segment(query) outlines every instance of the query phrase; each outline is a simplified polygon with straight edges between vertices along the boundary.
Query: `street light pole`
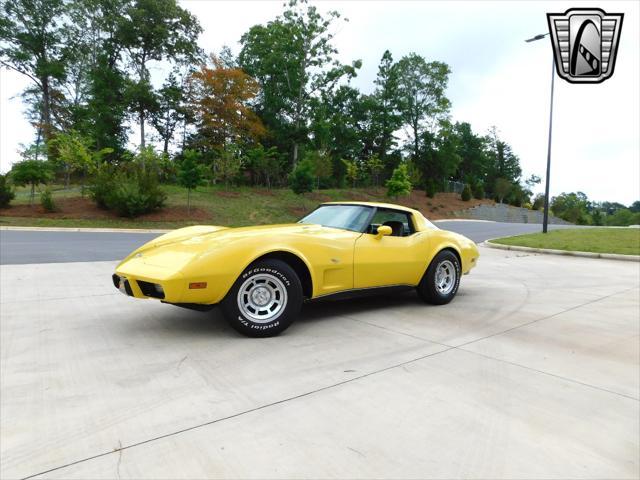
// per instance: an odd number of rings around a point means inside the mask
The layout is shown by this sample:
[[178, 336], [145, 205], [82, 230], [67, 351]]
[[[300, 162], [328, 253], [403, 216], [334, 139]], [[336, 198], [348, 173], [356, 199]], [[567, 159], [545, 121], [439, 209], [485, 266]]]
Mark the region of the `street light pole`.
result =
[[548, 227], [549, 199], [550, 172], [551, 158], [552, 132], [553, 108], [554, 85], [555, 71], [555, 57], [552, 56], [553, 59], [552, 64], [551, 80], [550, 101], [549, 126], [548, 141], [547, 163], [546, 170], [545, 195], [544, 203], [543, 224], [543, 233], [547, 233]]
[[[543, 226], [543, 233], [547, 233], [548, 229], [549, 197], [550, 174], [551, 156], [552, 134], [553, 104], [554, 89], [555, 69], [555, 58], [552, 53], [552, 64], [550, 96], [549, 130], [548, 137], [547, 165], [546, 170], [545, 194], [544, 201]], [[549, 33], [544, 34], [539, 34], [524, 41], [530, 42], [544, 39]]]

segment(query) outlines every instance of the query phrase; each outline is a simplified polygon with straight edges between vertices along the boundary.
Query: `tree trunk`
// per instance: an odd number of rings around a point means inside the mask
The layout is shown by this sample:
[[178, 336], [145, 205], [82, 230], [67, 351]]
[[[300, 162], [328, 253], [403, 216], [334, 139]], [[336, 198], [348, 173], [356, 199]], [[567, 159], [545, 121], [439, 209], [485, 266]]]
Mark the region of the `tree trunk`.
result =
[[168, 151], [169, 139], [168, 137], [165, 137], [164, 142], [163, 152], [167, 155], [168, 155]]
[[413, 126], [414, 134], [414, 161], [417, 161], [418, 156], [419, 152], [419, 143], [418, 130], [418, 126], [416, 122]]
[[294, 143], [293, 154], [293, 169], [296, 166], [298, 157], [298, 142]]
[[141, 137], [140, 144], [141, 149], [145, 147], [145, 116], [144, 109], [145, 108], [141, 107], [139, 113], [140, 133]]
[[45, 76], [41, 78], [43, 100], [42, 109], [42, 129], [45, 142], [47, 142], [50, 140], [52, 131], [51, 120], [51, 102], [50, 91], [49, 78]]
[[35, 194], [35, 185], [33, 182], [31, 185], [30, 203], [31, 207], [33, 205]]
[[41, 111], [39, 123], [37, 127], [37, 138], [36, 143], [35, 160], [38, 161], [39, 159], [39, 149], [42, 138], [42, 129], [43, 115]]
[[188, 192], [188, 200], [187, 204], [188, 208], [188, 216], [190, 216], [190, 194], [191, 190], [189, 187]]

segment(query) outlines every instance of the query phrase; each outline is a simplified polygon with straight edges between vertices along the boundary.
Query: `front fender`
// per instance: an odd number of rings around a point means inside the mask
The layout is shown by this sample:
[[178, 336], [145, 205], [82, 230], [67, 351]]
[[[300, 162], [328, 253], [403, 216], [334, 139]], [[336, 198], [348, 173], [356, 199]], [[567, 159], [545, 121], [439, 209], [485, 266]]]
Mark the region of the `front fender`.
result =
[[477, 260], [479, 256], [479, 252], [475, 243], [464, 236], [452, 232], [440, 231], [443, 233], [432, 239], [431, 248], [431, 254], [425, 266], [425, 271], [437, 254], [443, 250], [448, 249], [455, 251], [460, 259], [462, 274], [467, 274], [477, 264]]
[[308, 258], [298, 250], [286, 245], [270, 244], [268, 249], [258, 245], [254, 245], [239, 241], [219, 249], [213, 249], [203, 253], [193, 260], [181, 270], [182, 276], [190, 282], [207, 282], [207, 288], [195, 290], [185, 290], [180, 301], [184, 303], [199, 303], [214, 304], [222, 301], [237, 279], [247, 267], [260, 258], [271, 253], [280, 252], [285, 252], [296, 256], [303, 261], [310, 273], [312, 284], [316, 285], [314, 271]]

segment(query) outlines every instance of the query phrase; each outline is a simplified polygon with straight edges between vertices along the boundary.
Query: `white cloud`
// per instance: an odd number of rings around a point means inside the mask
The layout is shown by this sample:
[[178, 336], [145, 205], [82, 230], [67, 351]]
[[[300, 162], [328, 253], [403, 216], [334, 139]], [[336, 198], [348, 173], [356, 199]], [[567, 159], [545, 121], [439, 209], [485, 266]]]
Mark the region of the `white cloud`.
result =
[[[428, 59], [445, 61], [453, 68], [448, 94], [453, 104], [452, 119], [470, 122], [476, 132], [484, 133], [489, 126], [496, 125], [521, 159], [526, 174], [544, 175], [546, 162], [551, 51], [548, 40], [525, 44], [524, 39], [547, 31], [546, 12], [562, 12], [570, 7], [598, 6], [610, 12], [624, 12], [625, 16], [615, 75], [600, 85], [574, 85], [557, 78], [555, 93], [551, 193], [581, 190], [594, 200], [610, 200], [628, 204], [640, 197], [640, 102], [638, 86], [640, 82], [640, 8], [638, 2], [609, 2], [605, 4], [585, 2], [524, 2], [350, 1], [316, 1], [319, 10], [337, 10], [350, 20], [337, 28], [335, 40], [342, 61], [363, 59], [363, 67], [353, 83], [364, 92], [370, 92], [380, 58], [385, 49], [389, 49], [396, 59], [413, 50]], [[270, 20], [281, 11], [282, 1], [218, 1], [182, 0], [181, 4], [196, 15], [205, 29], [199, 44], [207, 51], [217, 51], [225, 43], [237, 53], [239, 38], [250, 26]], [[18, 142], [28, 142], [33, 136], [30, 126], [22, 117], [20, 101], [8, 99], [27, 85], [18, 75], [4, 70], [0, 73], [1, 110], [0, 115], [0, 169], [6, 170], [15, 157]]]

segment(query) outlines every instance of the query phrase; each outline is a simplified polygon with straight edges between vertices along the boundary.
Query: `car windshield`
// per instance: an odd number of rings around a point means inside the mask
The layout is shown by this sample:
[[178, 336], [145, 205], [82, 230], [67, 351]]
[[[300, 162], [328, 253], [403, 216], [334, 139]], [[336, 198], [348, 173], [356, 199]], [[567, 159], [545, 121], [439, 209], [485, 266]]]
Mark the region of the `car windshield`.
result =
[[355, 205], [323, 205], [301, 219], [298, 223], [313, 224], [318, 224], [323, 226], [354, 231], [358, 232], [362, 232], [366, 226], [368, 220], [371, 213], [371, 207]]

